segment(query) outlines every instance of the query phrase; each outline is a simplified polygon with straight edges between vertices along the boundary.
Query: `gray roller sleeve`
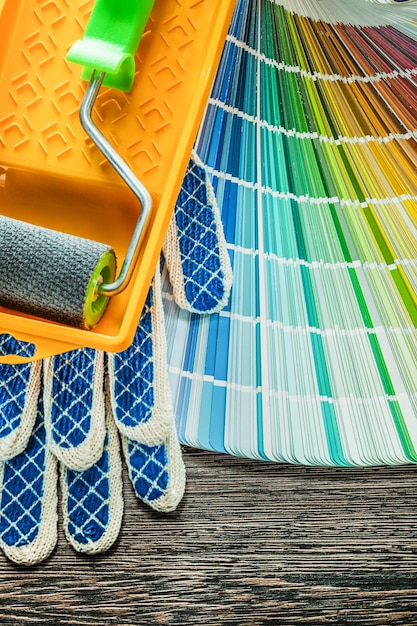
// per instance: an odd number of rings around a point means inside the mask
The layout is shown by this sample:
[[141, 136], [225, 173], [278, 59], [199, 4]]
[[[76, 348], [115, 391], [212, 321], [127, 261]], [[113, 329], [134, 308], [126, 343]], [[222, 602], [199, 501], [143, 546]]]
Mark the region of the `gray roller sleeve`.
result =
[[112, 248], [107, 245], [40, 227], [6, 217], [0, 215], [0, 305], [39, 317], [80, 328], [85, 328], [84, 307], [87, 287], [100, 258]]

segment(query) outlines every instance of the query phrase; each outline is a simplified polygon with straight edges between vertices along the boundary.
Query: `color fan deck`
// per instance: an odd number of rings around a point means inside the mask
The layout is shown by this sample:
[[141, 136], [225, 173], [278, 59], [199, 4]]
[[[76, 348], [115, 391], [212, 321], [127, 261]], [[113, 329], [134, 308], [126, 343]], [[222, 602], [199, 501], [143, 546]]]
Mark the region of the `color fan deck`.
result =
[[234, 283], [228, 308], [218, 315], [201, 319], [177, 310], [165, 284], [171, 382], [174, 388], [180, 437], [185, 444], [240, 456], [311, 465], [359, 466], [417, 462], [417, 181], [416, 177], [417, 155], [417, 4], [410, 2], [395, 6], [353, 0], [347, 5], [330, 0], [318, 2], [239, 0], [197, 141], [197, 150], [210, 173], [221, 210], [234, 271]]

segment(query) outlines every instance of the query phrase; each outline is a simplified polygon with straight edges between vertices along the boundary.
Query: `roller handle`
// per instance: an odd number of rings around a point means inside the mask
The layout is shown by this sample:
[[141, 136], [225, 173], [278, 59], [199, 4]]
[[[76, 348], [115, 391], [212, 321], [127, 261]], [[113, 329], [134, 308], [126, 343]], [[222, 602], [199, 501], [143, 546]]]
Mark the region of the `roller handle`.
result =
[[133, 273], [140, 247], [149, 219], [152, 206], [152, 201], [148, 191], [100, 131], [92, 119], [92, 110], [99, 91], [102, 85], [128, 91], [132, 88], [135, 72], [135, 62], [134, 57], [155, 0], [97, 0], [85, 30], [83, 38], [74, 44], [67, 55], [67, 59], [84, 66], [83, 78], [89, 80], [80, 111], [80, 121], [85, 131], [140, 202], [141, 210], [135, 229], [119, 274], [115, 281], [109, 284], [104, 283], [98, 287], [98, 295], [110, 297], [121, 293], [127, 286]]
[[90, 79], [80, 110], [80, 118], [81, 124], [85, 131], [138, 200], [141, 206], [141, 210], [119, 274], [114, 282], [108, 284], [104, 283], [98, 286], [98, 294], [109, 297], [121, 293], [129, 284], [139, 253], [141, 243], [147, 227], [152, 207], [152, 200], [148, 191], [105, 137], [92, 120], [92, 109], [103, 81], [105, 74], [94, 71]]
[[125, 91], [130, 91], [133, 84], [135, 72], [135, 54], [153, 7], [155, 0], [96, 0], [94, 7], [82, 39], [74, 43], [67, 56], [68, 60], [83, 65], [82, 79], [89, 81], [94, 70], [105, 73], [103, 85]]

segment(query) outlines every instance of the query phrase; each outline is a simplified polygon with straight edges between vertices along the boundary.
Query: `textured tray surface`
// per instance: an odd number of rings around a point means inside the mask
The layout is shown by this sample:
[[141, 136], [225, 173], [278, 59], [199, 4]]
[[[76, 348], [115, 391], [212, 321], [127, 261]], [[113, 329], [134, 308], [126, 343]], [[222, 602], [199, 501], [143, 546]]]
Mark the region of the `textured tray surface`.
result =
[[[34, 0], [23, 3], [6, 0], [0, 6], [0, 30], [4, 34], [0, 43], [0, 182], [0, 205], [2, 213], [16, 218], [109, 243], [114, 246], [119, 257], [123, 258], [139, 209], [133, 198], [96, 147], [86, 136], [79, 123], [78, 112], [86, 84], [80, 80], [81, 68], [67, 62], [64, 57], [72, 43], [81, 37], [93, 5], [90, 1], [79, 2]], [[62, 329], [33, 320], [27, 321], [20, 314], [0, 313], [0, 327], [22, 337], [52, 336], [53, 341], [64, 340], [76, 345], [119, 349], [128, 342], [144, 300], [188, 159], [222, 47], [234, 2], [213, 0], [158, 0], [137, 52], [137, 70], [134, 88], [130, 94], [108, 89], [101, 90], [96, 104], [94, 118], [98, 126], [150, 191], [154, 204], [149, 233], [144, 245], [132, 285], [125, 293], [113, 299], [104, 320], [87, 336], [74, 329]]]

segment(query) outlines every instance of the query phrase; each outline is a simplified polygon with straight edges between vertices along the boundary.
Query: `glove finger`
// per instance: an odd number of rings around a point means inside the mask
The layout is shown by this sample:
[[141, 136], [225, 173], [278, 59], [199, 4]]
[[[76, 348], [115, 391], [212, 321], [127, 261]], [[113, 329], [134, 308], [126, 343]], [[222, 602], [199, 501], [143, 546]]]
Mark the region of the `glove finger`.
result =
[[125, 457], [130, 479], [136, 494], [143, 502], [160, 512], [169, 512], [174, 510], [182, 499], [185, 488], [185, 467], [174, 423], [172, 423], [170, 432], [164, 442], [155, 446], [148, 446], [140, 442], [122, 438]]
[[42, 361], [15, 365], [7, 364], [0, 364], [0, 460], [7, 460], [21, 453], [27, 446], [36, 419], [38, 399], [40, 392]]
[[52, 551], [56, 544], [57, 538], [57, 462], [46, 446], [46, 434], [43, 416], [42, 397], [40, 397], [35, 425], [26, 449], [12, 459], [0, 464], [0, 547], [9, 559], [19, 564], [32, 565], [44, 560]]
[[232, 271], [219, 211], [212, 188], [203, 164], [194, 153], [189, 164], [168, 230], [163, 249], [175, 300], [180, 307], [195, 313], [212, 313], [220, 310], [226, 305], [229, 295], [232, 282]]
[[137, 440], [150, 445], [155, 445], [165, 440], [168, 434], [172, 417], [171, 398], [167, 369], [167, 352], [160, 283], [160, 272], [158, 267], [145, 304], [133, 342], [127, 350], [117, 354], [108, 354], [108, 361], [110, 392], [114, 418], [120, 433], [132, 440]]
[[79, 472], [61, 466], [61, 484], [64, 525], [65, 534], [70, 544], [79, 552], [92, 553], [107, 551], [119, 535], [123, 513], [123, 492], [119, 437], [114, 423], [110, 416], [110, 405], [108, 401], [107, 410], [109, 418], [105, 420], [107, 428], [104, 449], [100, 459], [86, 470]]
[[45, 414], [48, 442], [50, 449], [63, 464], [73, 470], [81, 471], [96, 463], [103, 453], [105, 433], [104, 365], [104, 353], [88, 348], [84, 348], [65, 353], [45, 360], [44, 388]]

